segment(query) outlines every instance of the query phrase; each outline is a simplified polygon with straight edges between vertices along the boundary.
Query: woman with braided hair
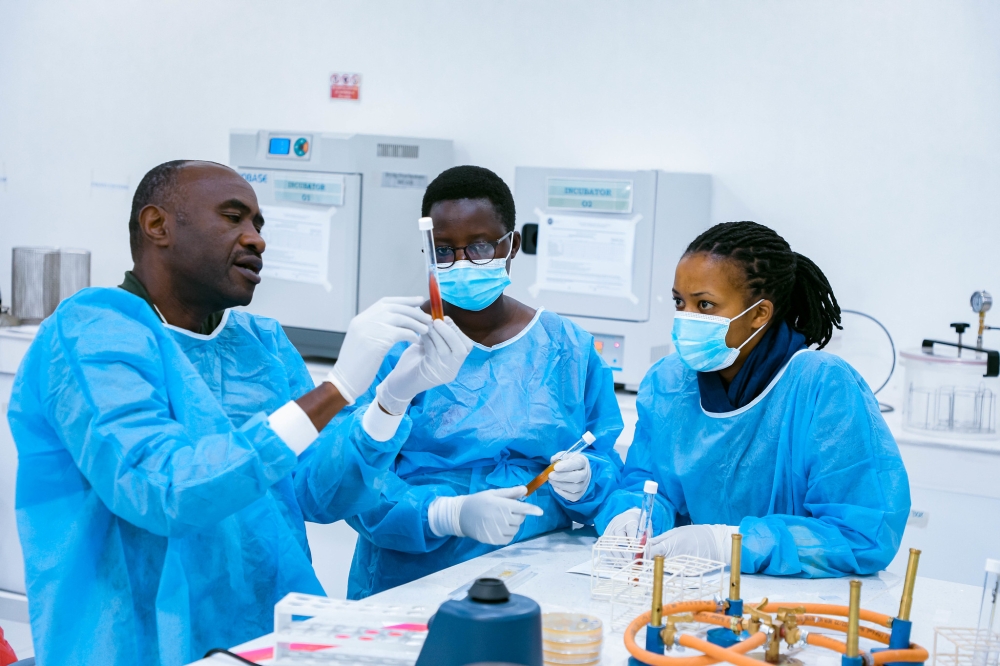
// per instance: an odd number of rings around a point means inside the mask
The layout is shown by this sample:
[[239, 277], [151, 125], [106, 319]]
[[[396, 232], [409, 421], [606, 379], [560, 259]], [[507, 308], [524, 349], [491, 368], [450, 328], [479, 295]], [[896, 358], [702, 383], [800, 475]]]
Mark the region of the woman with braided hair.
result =
[[650, 552], [670, 557], [685, 554], [730, 562], [730, 534], [742, 534], [742, 572], [821, 577], [875, 573], [887, 566], [898, 550], [910, 505], [907, 475], [894, 440], [864, 379], [844, 360], [821, 351], [840, 324], [840, 308], [825, 275], [811, 260], [797, 253], [773, 230], [750, 221], [714, 225], [691, 243], [676, 268], [673, 294], [677, 308], [672, 335], [676, 352], [655, 364], [642, 382], [637, 401], [639, 419], [620, 487], [609, 499], [595, 521], [603, 534], [635, 535], [645, 480], [659, 482]]

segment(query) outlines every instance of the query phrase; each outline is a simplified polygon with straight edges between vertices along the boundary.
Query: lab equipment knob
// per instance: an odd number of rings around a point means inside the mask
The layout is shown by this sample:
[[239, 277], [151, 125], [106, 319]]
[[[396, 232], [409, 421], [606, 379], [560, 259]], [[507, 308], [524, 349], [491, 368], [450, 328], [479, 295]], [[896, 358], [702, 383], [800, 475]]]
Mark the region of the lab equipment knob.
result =
[[494, 578], [481, 578], [476, 580], [470, 589], [468, 597], [474, 601], [482, 603], [500, 603], [509, 601], [510, 594], [505, 585], [501, 580]]
[[969, 328], [970, 324], [966, 323], [953, 323], [949, 325], [955, 329], [956, 333], [961, 335]]

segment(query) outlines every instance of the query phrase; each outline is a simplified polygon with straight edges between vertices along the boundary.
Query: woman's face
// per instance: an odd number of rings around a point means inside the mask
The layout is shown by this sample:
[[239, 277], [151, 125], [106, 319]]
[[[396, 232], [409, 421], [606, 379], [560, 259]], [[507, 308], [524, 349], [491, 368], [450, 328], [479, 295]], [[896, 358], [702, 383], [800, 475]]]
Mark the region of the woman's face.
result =
[[[677, 311], [719, 316], [732, 319], [752, 305], [757, 299], [752, 299], [745, 285], [745, 276], [741, 268], [732, 260], [705, 253], [684, 254], [676, 268], [673, 295]], [[731, 322], [726, 339], [727, 347], [737, 348], [751, 337], [753, 333], [770, 322], [773, 315], [773, 305], [769, 300], [764, 300], [736, 320]], [[753, 341], [741, 350], [741, 357], [745, 357], [762, 336], [758, 334]]]

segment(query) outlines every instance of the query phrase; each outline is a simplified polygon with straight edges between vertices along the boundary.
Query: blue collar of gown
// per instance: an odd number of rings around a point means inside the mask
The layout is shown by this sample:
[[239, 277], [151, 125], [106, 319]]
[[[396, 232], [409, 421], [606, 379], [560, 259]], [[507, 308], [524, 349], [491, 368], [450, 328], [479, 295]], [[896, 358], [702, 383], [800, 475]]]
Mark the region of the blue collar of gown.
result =
[[765, 332], [760, 341], [748, 356], [744, 364], [727, 389], [718, 372], [702, 373], [697, 374], [702, 407], [709, 413], [725, 413], [745, 406], [759, 396], [795, 353], [807, 347], [804, 336], [790, 327], [783, 321]]

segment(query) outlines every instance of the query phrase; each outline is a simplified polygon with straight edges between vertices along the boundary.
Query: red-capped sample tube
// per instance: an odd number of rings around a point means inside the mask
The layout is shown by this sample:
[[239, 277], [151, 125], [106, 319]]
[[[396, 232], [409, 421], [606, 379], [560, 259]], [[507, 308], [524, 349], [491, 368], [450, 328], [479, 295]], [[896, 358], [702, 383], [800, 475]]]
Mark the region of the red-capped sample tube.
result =
[[444, 319], [444, 314], [437, 273], [436, 260], [436, 252], [433, 234], [433, 220], [429, 217], [423, 217], [418, 220], [418, 227], [422, 234], [423, 250], [428, 279], [431, 314], [434, 319]]

